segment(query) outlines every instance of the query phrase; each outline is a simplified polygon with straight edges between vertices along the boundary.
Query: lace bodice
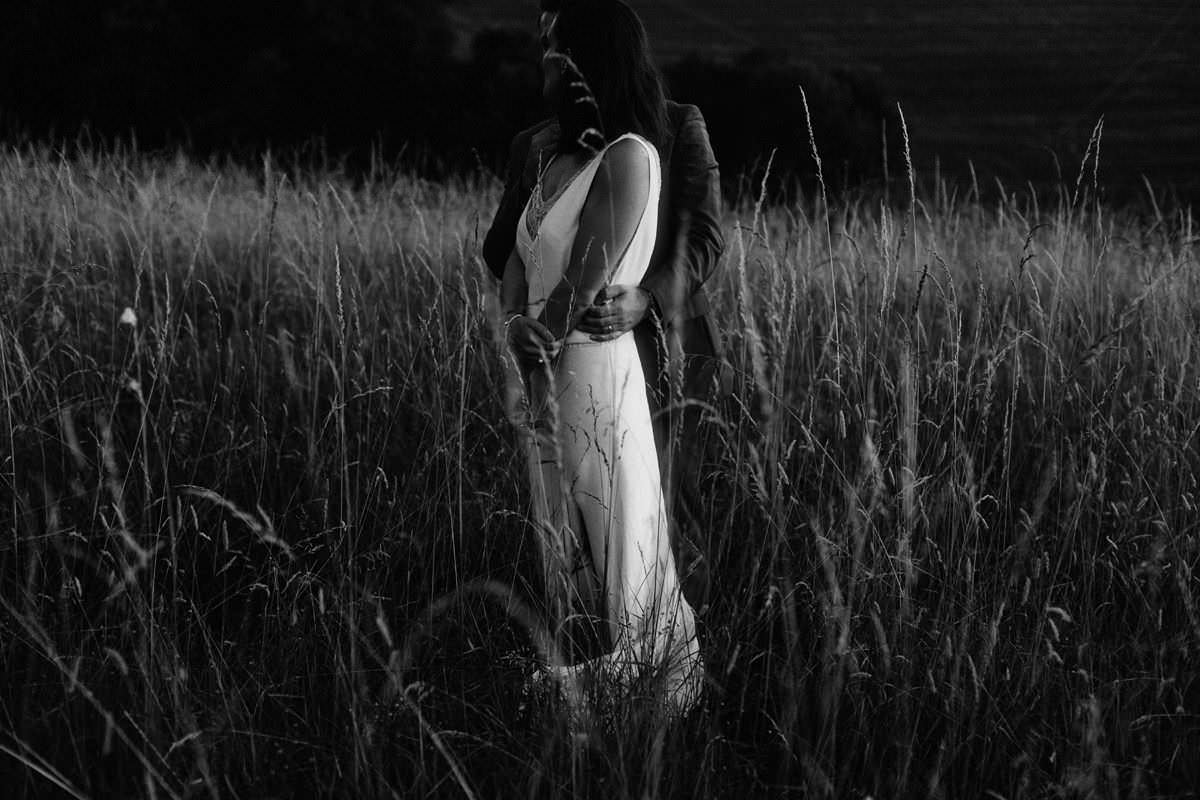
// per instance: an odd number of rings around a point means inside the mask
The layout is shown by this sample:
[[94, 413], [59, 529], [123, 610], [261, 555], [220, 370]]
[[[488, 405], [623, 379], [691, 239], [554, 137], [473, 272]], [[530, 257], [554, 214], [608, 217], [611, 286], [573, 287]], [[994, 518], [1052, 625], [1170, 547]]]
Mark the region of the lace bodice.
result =
[[525, 213], [525, 219], [526, 231], [531, 239], [536, 239], [539, 229], [549, 210], [587, 166], [586, 164], [578, 169], [570, 178], [561, 183], [559, 187], [550, 198], [543, 198], [543, 186], [542, 179], [551, 166], [548, 164], [539, 177], [539, 179], [532, 192]]

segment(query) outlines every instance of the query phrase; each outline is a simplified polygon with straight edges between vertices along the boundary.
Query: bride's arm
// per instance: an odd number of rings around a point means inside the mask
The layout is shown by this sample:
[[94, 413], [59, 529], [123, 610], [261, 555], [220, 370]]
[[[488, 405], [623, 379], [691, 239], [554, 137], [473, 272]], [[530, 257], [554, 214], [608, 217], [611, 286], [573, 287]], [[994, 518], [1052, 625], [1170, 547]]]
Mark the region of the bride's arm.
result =
[[506, 320], [516, 314], [523, 314], [526, 308], [527, 284], [525, 278], [523, 264], [515, 246], [510, 252], [502, 273], [502, 281], [500, 294], [501, 306]]
[[522, 260], [514, 246], [506, 263], [503, 275], [500, 297], [504, 320], [505, 338], [512, 350], [526, 363], [555, 356], [558, 347], [550, 333], [539, 321], [525, 315], [528, 289]]
[[578, 230], [564, 275], [551, 293], [539, 318], [556, 338], [561, 339], [574, 328], [601, 288], [608, 283], [609, 276], [632, 240], [649, 198], [652, 163], [643, 145], [633, 139], [624, 139], [611, 146], [604, 155], [582, 210]]

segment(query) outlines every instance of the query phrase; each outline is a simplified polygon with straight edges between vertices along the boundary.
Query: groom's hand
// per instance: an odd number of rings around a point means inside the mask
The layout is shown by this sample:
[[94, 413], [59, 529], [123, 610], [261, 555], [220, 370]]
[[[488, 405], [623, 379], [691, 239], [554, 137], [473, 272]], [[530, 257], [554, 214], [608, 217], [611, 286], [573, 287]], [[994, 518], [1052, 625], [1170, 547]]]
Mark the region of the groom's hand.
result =
[[611, 285], [604, 288], [598, 293], [594, 302], [585, 313], [577, 326], [578, 330], [589, 335], [593, 341], [601, 342], [614, 340], [630, 330], [642, 321], [648, 313], [651, 305], [651, 294], [640, 287], [632, 285]]

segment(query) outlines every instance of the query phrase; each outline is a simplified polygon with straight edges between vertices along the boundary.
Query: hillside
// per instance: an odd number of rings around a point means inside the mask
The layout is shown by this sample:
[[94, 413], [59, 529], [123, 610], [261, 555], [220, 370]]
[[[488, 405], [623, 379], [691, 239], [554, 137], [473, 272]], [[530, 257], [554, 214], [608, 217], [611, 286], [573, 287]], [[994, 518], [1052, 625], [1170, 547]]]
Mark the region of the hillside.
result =
[[[1161, 186], [1171, 182], [1195, 192], [1200, 189], [1200, 25], [1200, 4], [1192, 0], [1066, 0], [1049, 4], [1025, 0], [962, 0], [949, 6], [933, 0], [861, 0], [855, 3], [813, 0], [781, 13], [781, 4], [755, 4], [725, 0], [642, 0], [633, 4], [643, 16], [661, 59], [668, 62], [692, 51], [723, 59], [755, 47], [781, 51], [826, 69], [847, 69], [869, 73], [905, 109], [917, 161], [928, 166], [936, 153], [947, 170], [962, 170], [968, 158], [1013, 179], [1036, 179], [1054, 175], [1053, 151], [1072, 178], [1096, 121], [1103, 115], [1102, 176], [1128, 182], [1143, 174]], [[492, 0], [461, 0], [450, 6], [453, 19], [465, 36], [488, 26], [531, 27], [533, 3], [516, 4]]]

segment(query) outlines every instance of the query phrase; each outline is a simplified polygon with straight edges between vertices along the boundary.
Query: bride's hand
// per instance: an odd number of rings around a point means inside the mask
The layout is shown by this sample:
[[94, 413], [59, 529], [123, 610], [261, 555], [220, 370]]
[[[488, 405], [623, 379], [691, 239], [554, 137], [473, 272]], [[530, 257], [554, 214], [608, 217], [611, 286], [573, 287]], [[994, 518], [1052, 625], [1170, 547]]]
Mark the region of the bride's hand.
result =
[[521, 361], [527, 365], [541, 363], [545, 359], [553, 359], [558, 353], [562, 343], [555, 339], [550, 330], [535, 318], [523, 315], [514, 315], [505, 324], [508, 344]]

